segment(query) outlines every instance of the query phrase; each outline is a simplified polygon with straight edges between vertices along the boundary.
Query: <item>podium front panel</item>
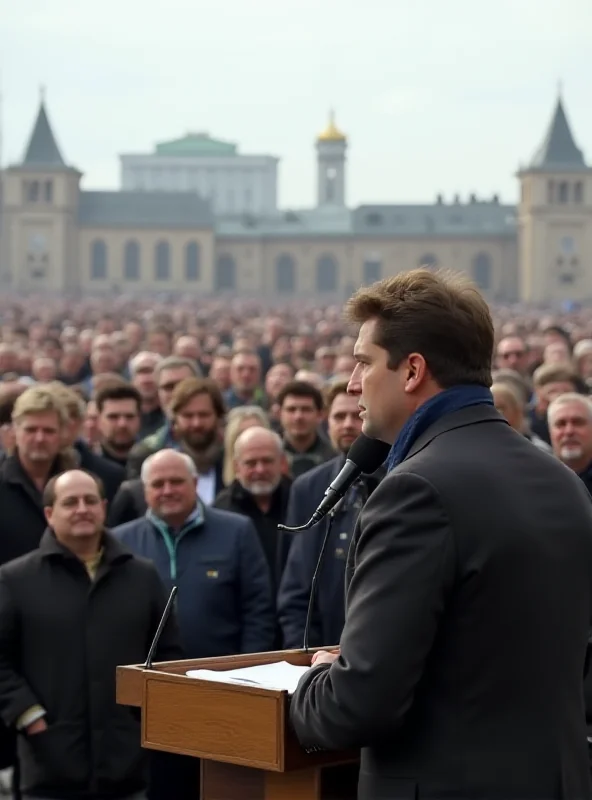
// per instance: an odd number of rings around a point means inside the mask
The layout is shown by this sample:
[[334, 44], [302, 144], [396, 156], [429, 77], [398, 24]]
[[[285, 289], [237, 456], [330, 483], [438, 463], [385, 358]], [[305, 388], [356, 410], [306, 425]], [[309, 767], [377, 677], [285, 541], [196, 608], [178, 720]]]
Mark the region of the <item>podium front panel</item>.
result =
[[171, 676], [168, 680], [161, 674], [152, 676], [145, 672], [142, 724], [142, 746], [149, 748], [269, 770], [279, 770], [283, 768], [282, 750], [284, 717], [284, 705], [281, 693], [196, 680], [179, 680], [179, 676]]

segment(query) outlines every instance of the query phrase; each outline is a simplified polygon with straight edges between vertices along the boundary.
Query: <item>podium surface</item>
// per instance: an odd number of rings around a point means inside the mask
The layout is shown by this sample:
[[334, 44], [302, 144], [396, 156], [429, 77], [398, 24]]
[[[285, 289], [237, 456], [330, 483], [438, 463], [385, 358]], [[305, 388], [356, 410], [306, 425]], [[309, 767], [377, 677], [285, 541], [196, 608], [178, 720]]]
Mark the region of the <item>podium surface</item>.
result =
[[186, 671], [195, 669], [226, 670], [284, 661], [301, 666], [310, 665], [310, 654], [299, 651], [276, 652], [160, 663], [148, 670], [143, 665], [123, 666], [117, 668], [117, 703], [138, 707], [142, 710], [141, 743], [143, 747], [202, 759], [201, 797], [205, 800], [318, 800], [349, 800], [356, 797], [358, 752], [304, 752], [289, 726], [289, 697], [286, 691], [186, 677]]

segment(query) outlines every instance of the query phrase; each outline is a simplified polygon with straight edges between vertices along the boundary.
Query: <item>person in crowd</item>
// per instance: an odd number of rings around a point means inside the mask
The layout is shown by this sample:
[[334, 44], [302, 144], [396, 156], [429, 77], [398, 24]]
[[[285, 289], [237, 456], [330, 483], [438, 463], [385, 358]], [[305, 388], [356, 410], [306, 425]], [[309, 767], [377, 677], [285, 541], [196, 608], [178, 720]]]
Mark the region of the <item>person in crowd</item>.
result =
[[235, 351], [232, 357], [230, 368], [230, 379], [231, 385], [224, 395], [224, 400], [228, 409], [232, 409], [244, 405], [265, 405], [265, 396], [261, 387], [262, 371], [261, 357], [253, 350], [246, 347]]
[[195, 463], [200, 479], [199, 485], [200, 499], [209, 506], [224, 486], [222, 473], [224, 453], [221, 439], [225, 410], [221, 392], [210, 378], [184, 378], [175, 389], [169, 405], [170, 425], [170, 435], [164, 432], [161, 436], [149, 437], [132, 449], [127, 466], [129, 479], [123, 483], [110, 509], [109, 523], [113, 526], [134, 520], [143, 515], [146, 510], [144, 486], [140, 478], [142, 464], [148, 456], [168, 447], [188, 454]]
[[265, 377], [265, 392], [267, 399], [267, 410], [272, 426], [279, 434], [280, 430], [278, 396], [283, 388], [289, 383], [294, 380], [295, 371], [292, 365], [287, 362], [280, 362], [271, 366]]
[[10, 455], [14, 452], [16, 445], [12, 415], [15, 403], [17, 399], [27, 388], [24, 384], [17, 383], [13, 385], [0, 384], [0, 459], [4, 456]]
[[281, 436], [267, 428], [254, 425], [241, 432], [234, 444], [233, 455], [235, 470], [235, 479], [219, 493], [214, 503], [214, 507], [244, 515], [251, 520], [257, 532], [269, 566], [275, 596], [287, 557], [287, 537], [278, 531], [278, 524], [285, 522], [292, 480], [285, 474], [287, 465]]
[[209, 505], [222, 488], [222, 462], [223, 458], [222, 431], [226, 410], [221, 392], [211, 379], [193, 377], [182, 380], [175, 388], [168, 407], [170, 426], [161, 436], [156, 435], [140, 443], [132, 449], [128, 462], [128, 477], [138, 477], [143, 462], [148, 455], [170, 446], [189, 454], [196, 465], [201, 484], [200, 493], [202, 500]]
[[592, 398], [573, 392], [569, 392], [558, 396], [550, 404], [548, 410], [548, 421], [553, 451], [557, 457], [580, 477], [588, 490], [592, 495]]
[[62, 452], [68, 456], [73, 455], [73, 464], [97, 476], [101, 481], [104, 488], [107, 504], [110, 505], [125, 478], [125, 470], [122, 466], [92, 450], [81, 437], [82, 429], [85, 417], [85, 403], [72, 387], [68, 387], [56, 381], [48, 384], [48, 388], [55, 394], [57, 401], [63, 405], [67, 412], [68, 422], [62, 429]]
[[161, 324], [155, 323], [148, 331], [146, 338], [146, 350], [156, 353], [165, 359], [171, 356], [173, 343], [173, 335], [169, 327], [165, 324]]
[[531, 431], [550, 445], [550, 437], [547, 419], [548, 407], [552, 400], [562, 394], [575, 392], [579, 391], [581, 386], [575, 373], [570, 365], [562, 364], [544, 364], [536, 369], [533, 375], [534, 397], [529, 413], [529, 424]]
[[498, 369], [512, 369], [523, 377], [528, 375], [528, 348], [523, 338], [515, 335], [511, 335], [503, 338], [499, 341], [496, 350], [496, 363]]
[[131, 382], [141, 395], [141, 416], [139, 438], [142, 439], [154, 433], [166, 423], [165, 416], [160, 405], [155, 370], [163, 358], [157, 354], [146, 351], [140, 351], [129, 360], [129, 369]]
[[[165, 607], [166, 595], [155, 568], [146, 560], [138, 559], [105, 530], [105, 500], [100, 482], [87, 472], [73, 469], [51, 479], [44, 488], [43, 505], [47, 528], [37, 549], [0, 568], [0, 716], [7, 725], [17, 727], [21, 786], [24, 797], [57, 800], [103, 800], [107, 798], [145, 799], [147, 768], [140, 744], [140, 720], [129, 709], [115, 703], [115, 667], [144, 661]], [[173, 616], [161, 635], [156, 658], [163, 661], [182, 657]]]
[[592, 388], [592, 339], [584, 339], [577, 342], [574, 348], [573, 355], [573, 360], [578, 374], [586, 384], [588, 389]]
[[313, 468], [332, 459], [336, 455], [333, 446], [321, 434], [319, 428], [323, 419], [323, 396], [319, 389], [303, 381], [293, 381], [284, 386], [278, 397], [280, 423], [283, 434], [284, 445], [292, 477], [296, 478]]
[[100, 452], [102, 456], [125, 469], [131, 452], [137, 440], [141, 422], [141, 407], [142, 399], [138, 390], [130, 384], [124, 383], [104, 386], [96, 393], [95, 398], [99, 417], [98, 424], [100, 435]]
[[54, 360], [45, 356], [40, 356], [36, 358], [32, 362], [31, 374], [34, 380], [39, 383], [47, 383], [56, 379], [57, 375], [57, 366]]
[[527, 438], [537, 447], [551, 454], [552, 450], [550, 445], [528, 429], [528, 425], [526, 419], [526, 405], [521, 394], [517, 391], [515, 387], [508, 382], [499, 382], [492, 385], [491, 389], [495, 406], [513, 428], [524, 435]]
[[231, 356], [217, 353], [212, 360], [209, 372], [209, 377], [216, 383], [223, 394], [227, 393], [231, 387]]
[[84, 441], [91, 451], [100, 455], [100, 433], [98, 423], [98, 411], [95, 400], [89, 399], [86, 404], [85, 416], [82, 429], [82, 433]]
[[45, 486], [53, 476], [77, 464], [73, 454], [63, 450], [64, 434], [69, 422], [68, 410], [49, 386], [32, 386], [20, 395], [15, 402], [12, 415], [16, 447], [13, 453], [3, 459], [0, 467], [0, 565], [29, 552], [38, 547], [46, 525], [42, 496]]
[[192, 335], [183, 335], [178, 337], [174, 345], [173, 350], [174, 355], [192, 360], [197, 366], [199, 370], [204, 376], [208, 373], [202, 360], [202, 352], [200, 343], [197, 337]]
[[[188, 377], [202, 377], [196, 364], [192, 360], [176, 356], [169, 356], [161, 360], [155, 367], [154, 374], [157, 383], [159, 404], [165, 416], [165, 424], [151, 436], [163, 438], [171, 436], [167, 415], [172, 396], [175, 389], [181, 381]], [[152, 437], [147, 436], [149, 443]]]
[[271, 428], [269, 418], [265, 411], [260, 406], [240, 406], [230, 410], [227, 416], [224, 434], [224, 442], [223, 479], [224, 486], [230, 486], [235, 478], [234, 449], [236, 440], [241, 433], [249, 427], [258, 426], [266, 428]]
[[[343, 628], [345, 611], [343, 590], [346, 559], [352, 534], [359, 511], [382, 477], [382, 471], [370, 476], [364, 476], [352, 486], [343, 501], [336, 508], [324, 563], [318, 580], [316, 597], [311, 624], [309, 642], [311, 646], [331, 645], [338, 642]], [[302, 475], [292, 485], [286, 517], [286, 525], [297, 527], [306, 523], [320, 503], [327, 488], [343, 467], [349, 449], [361, 432], [362, 424], [360, 418], [357, 398], [347, 395], [347, 381], [340, 381], [333, 384], [326, 392], [325, 401], [328, 412], [328, 429], [331, 442], [338, 455]], [[302, 647], [313, 574], [318, 560], [326, 530], [327, 519], [305, 531], [294, 534], [278, 595], [278, 615], [283, 634], [283, 645], [288, 648]]]

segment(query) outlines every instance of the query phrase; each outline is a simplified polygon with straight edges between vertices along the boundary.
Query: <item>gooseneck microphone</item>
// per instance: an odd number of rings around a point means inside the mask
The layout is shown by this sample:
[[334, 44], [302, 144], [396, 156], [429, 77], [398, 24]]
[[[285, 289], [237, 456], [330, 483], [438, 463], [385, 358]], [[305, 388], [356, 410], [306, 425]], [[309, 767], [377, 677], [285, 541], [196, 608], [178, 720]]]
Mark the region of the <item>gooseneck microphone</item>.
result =
[[372, 474], [384, 463], [390, 450], [390, 445], [376, 439], [360, 434], [349, 449], [346, 462], [339, 473], [326, 490], [323, 499], [307, 523], [297, 527], [288, 527], [284, 525], [278, 525], [279, 529], [293, 532], [308, 529], [324, 518], [337, 504], [345, 495], [354, 482], [363, 474]]

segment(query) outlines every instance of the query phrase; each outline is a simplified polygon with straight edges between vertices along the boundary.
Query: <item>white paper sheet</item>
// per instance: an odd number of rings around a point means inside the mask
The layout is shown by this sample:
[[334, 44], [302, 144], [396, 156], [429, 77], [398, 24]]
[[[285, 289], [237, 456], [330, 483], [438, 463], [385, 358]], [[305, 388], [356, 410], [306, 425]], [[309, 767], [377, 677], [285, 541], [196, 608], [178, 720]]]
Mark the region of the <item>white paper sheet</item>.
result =
[[244, 685], [252, 685], [267, 689], [287, 691], [289, 694], [293, 694], [300, 679], [310, 668], [306, 666], [297, 666], [284, 661], [232, 670], [217, 671], [213, 670], [190, 670], [185, 674], [189, 677], [226, 683], [232, 683]]

